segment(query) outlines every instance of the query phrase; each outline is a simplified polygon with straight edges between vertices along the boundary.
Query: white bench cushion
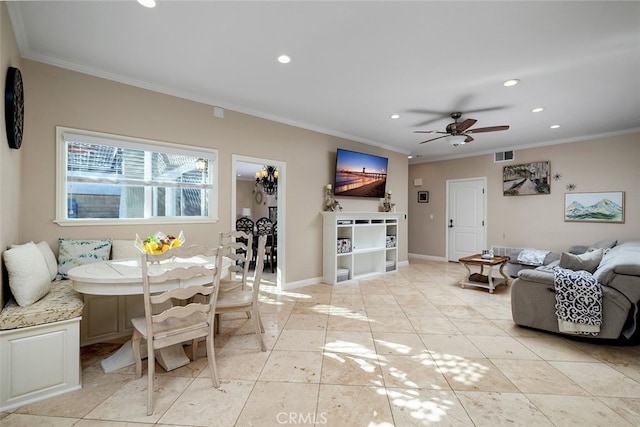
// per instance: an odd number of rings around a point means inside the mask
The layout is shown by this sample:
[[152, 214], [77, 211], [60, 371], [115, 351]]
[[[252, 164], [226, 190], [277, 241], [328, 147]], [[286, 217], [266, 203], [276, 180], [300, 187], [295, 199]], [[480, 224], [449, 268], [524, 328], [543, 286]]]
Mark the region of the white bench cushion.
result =
[[58, 281], [52, 283], [50, 292], [38, 301], [28, 306], [21, 307], [12, 299], [7, 303], [0, 313], [0, 330], [14, 329], [54, 322], [78, 317], [82, 315], [84, 303], [83, 296], [75, 291], [72, 287], [72, 281], [68, 280]]

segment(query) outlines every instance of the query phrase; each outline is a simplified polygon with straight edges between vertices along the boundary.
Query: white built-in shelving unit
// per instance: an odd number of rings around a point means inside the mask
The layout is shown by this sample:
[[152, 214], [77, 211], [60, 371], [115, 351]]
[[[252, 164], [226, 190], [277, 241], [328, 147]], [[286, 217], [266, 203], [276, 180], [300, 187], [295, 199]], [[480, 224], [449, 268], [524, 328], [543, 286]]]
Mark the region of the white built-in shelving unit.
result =
[[401, 213], [366, 212], [362, 213], [336, 212], [323, 212], [323, 281], [332, 285], [346, 280], [357, 279], [397, 270], [398, 256], [398, 225]]

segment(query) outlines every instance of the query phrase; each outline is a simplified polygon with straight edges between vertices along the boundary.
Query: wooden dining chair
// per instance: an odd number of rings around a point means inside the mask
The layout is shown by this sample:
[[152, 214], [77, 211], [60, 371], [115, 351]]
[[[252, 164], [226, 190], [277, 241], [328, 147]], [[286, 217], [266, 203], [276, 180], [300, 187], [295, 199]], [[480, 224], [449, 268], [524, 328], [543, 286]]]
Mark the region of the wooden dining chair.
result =
[[205, 338], [209, 368], [214, 387], [219, 387], [215, 358], [214, 339], [214, 318], [219, 288], [222, 253], [221, 248], [213, 249], [195, 245], [178, 247], [157, 255], [143, 254], [141, 260], [145, 316], [132, 319], [133, 329], [132, 348], [136, 366], [136, 378], [141, 378], [142, 366], [140, 347], [141, 340], [145, 339], [147, 343], [148, 371], [148, 384], [147, 415], [153, 415], [154, 404], [155, 350], [191, 341], [191, 361], [196, 359], [198, 338]]
[[254, 221], [249, 218], [245, 217], [242, 217], [236, 220], [236, 231], [242, 231], [249, 234], [253, 235], [254, 231]]
[[265, 249], [266, 256], [270, 263], [270, 267], [273, 267], [271, 255], [273, 247], [273, 227], [274, 225], [270, 218], [265, 217], [261, 217], [255, 222], [256, 228], [256, 235], [266, 235], [267, 239]]
[[244, 290], [247, 283], [247, 278], [249, 273], [250, 257], [253, 245], [253, 234], [247, 233], [240, 231], [232, 231], [228, 232], [220, 232], [219, 243], [226, 257], [231, 259], [232, 263], [229, 269], [229, 274], [226, 279], [221, 279], [220, 286], [220, 291], [223, 292], [233, 290], [237, 288]]
[[274, 261], [274, 257], [277, 262], [277, 222], [273, 224], [271, 236], [267, 237], [267, 242], [265, 248], [265, 256], [269, 261], [269, 265], [271, 269], [271, 273], [274, 273], [276, 264]]
[[216, 332], [219, 332], [220, 315], [229, 312], [246, 312], [252, 320], [257, 340], [262, 351], [267, 351], [262, 334], [264, 329], [259, 313], [259, 292], [264, 264], [265, 252], [266, 235], [262, 235], [258, 237], [255, 273], [251, 290], [245, 290], [237, 289], [232, 291], [220, 293], [217, 303], [216, 310]]

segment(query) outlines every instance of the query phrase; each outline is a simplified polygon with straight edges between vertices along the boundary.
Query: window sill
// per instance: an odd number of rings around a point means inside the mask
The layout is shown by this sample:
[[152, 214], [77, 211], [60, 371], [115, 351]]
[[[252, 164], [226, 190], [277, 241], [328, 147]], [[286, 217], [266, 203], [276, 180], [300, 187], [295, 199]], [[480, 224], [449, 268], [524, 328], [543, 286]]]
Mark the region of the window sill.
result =
[[63, 227], [72, 226], [114, 226], [137, 225], [145, 225], [156, 224], [160, 225], [171, 224], [178, 224], [182, 225], [189, 224], [207, 224], [219, 222], [219, 218], [207, 217], [192, 218], [186, 217], [176, 217], [174, 218], [142, 218], [120, 219], [113, 218], [101, 219], [74, 219], [54, 220], [53, 222], [58, 225]]

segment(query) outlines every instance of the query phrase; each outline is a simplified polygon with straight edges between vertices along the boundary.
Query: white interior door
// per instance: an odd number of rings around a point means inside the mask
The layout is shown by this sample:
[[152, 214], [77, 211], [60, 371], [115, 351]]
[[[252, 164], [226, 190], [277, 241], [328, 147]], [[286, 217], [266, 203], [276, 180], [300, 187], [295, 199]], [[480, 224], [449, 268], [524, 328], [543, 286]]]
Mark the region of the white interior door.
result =
[[457, 261], [459, 258], [479, 253], [486, 248], [486, 226], [485, 222], [486, 212], [486, 196], [485, 192], [486, 184], [486, 178], [475, 178], [471, 179], [447, 181], [447, 219], [447, 253], [449, 261]]

